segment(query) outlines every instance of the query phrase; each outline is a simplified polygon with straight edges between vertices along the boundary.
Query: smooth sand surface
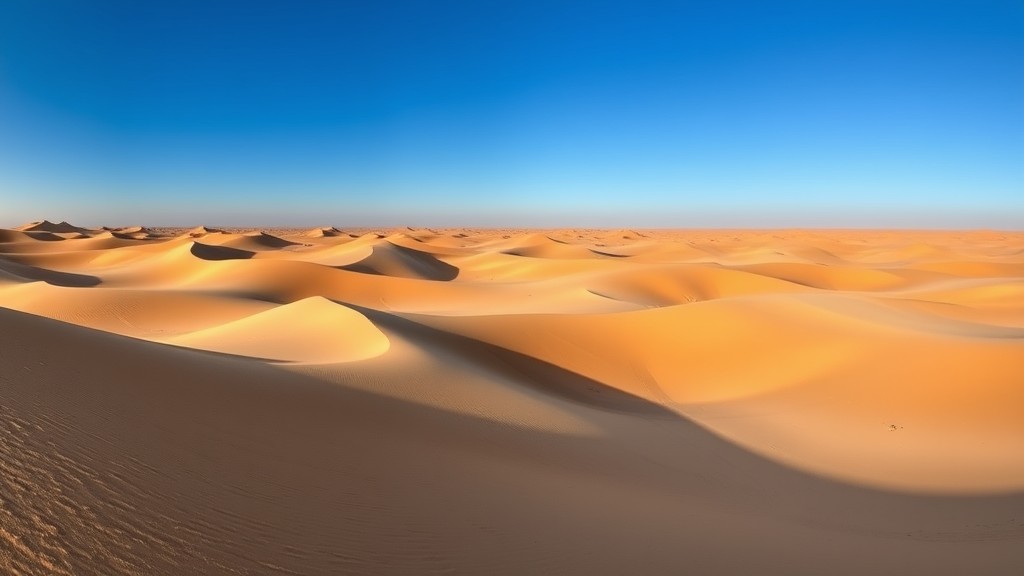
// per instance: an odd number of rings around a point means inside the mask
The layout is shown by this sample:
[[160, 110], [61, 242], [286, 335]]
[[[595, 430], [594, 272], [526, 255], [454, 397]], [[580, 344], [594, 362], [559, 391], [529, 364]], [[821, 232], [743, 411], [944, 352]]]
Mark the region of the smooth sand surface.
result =
[[84, 228], [67, 223], [38, 222], [0, 231], [0, 573], [8, 574], [1024, 574], [1024, 233], [927, 231], [369, 230], [328, 227], [303, 230]]

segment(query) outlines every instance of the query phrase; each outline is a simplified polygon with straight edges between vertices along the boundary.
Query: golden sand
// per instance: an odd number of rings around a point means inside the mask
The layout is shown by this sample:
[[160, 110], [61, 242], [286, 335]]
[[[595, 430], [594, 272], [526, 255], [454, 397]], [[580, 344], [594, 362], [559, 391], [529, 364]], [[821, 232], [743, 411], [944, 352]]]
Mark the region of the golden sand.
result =
[[340, 230], [90, 229], [42, 221], [0, 233], [0, 572], [15, 574], [1024, 574], [1024, 233], [981, 231]]

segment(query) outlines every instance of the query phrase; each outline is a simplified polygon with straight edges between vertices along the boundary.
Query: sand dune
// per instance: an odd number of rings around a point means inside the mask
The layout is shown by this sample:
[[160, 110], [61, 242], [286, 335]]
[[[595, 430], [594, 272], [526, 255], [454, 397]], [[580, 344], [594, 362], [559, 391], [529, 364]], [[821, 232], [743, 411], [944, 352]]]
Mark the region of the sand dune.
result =
[[341, 236], [345, 234], [343, 231], [335, 227], [331, 226], [332, 227], [326, 227], [314, 228], [306, 232], [305, 236], [316, 238]]
[[459, 269], [440, 260], [429, 253], [401, 246], [387, 241], [373, 246], [369, 255], [352, 264], [343, 267], [347, 270], [378, 275], [429, 280], [451, 280], [456, 279]]
[[286, 247], [299, 245], [299, 243], [290, 241], [264, 232], [255, 232], [236, 235], [219, 235], [213, 238], [209, 238], [207, 242], [230, 247], [254, 251], [282, 249]]
[[410, 574], [639, 573], [752, 574], [1019, 574], [1024, 568], [1024, 234], [1007, 232], [514, 230], [352, 229], [275, 230], [108, 228], [94, 230], [43, 220], [0, 232], [0, 570], [11, 574]]
[[47, 240], [58, 241], [66, 239], [56, 233], [46, 232], [35, 232], [16, 230], [0, 229], [0, 243], [18, 243], [27, 240]]
[[47, 220], [33, 222], [22, 225], [15, 228], [16, 231], [33, 232], [66, 233], [89, 233], [90, 230], [72, 225], [65, 221], [56, 224]]
[[100, 278], [88, 275], [64, 272], [4, 260], [0, 262], [0, 272], [8, 281], [19, 282], [43, 281], [49, 284], [60, 286], [75, 286], [80, 287], [93, 286], [100, 283]]
[[239, 320], [162, 340], [167, 343], [201, 349], [278, 361], [317, 363], [343, 362], [368, 358], [384, 353], [388, 347], [387, 337], [361, 314], [347, 307], [317, 296], [280, 306]]

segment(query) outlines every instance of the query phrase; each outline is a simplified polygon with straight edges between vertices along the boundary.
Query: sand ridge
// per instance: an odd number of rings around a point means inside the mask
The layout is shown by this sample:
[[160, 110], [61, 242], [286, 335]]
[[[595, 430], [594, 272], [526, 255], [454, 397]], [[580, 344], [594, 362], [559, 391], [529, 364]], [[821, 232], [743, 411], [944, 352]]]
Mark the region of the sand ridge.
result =
[[[1016, 573], [1024, 564], [1024, 289], [1024, 233], [993, 231], [750, 230], [567, 230], [375, 229], [88, 228], [45, 221], [0, 230], [0, 371], [5, 431], [0, 451], [7, 505], [0, 506], [0, 570], [24, 573], [422, 573], [434, 570], [464, 573], [881, 573]], [[805, 554], [809, 541], [831, 554]]]

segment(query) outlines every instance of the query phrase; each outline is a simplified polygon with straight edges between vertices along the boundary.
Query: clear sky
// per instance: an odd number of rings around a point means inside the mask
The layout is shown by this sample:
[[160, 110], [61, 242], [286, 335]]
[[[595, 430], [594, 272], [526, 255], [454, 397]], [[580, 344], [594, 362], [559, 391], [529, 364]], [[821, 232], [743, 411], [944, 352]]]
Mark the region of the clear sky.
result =
[[0, 227], [45, 218], [100, 224], [344, 225], [693, 226], [884, 226], [1024, 228], [1024, 1], [754, 1], [535, 1], [200, 1], [4, 0], [0, 5]]

